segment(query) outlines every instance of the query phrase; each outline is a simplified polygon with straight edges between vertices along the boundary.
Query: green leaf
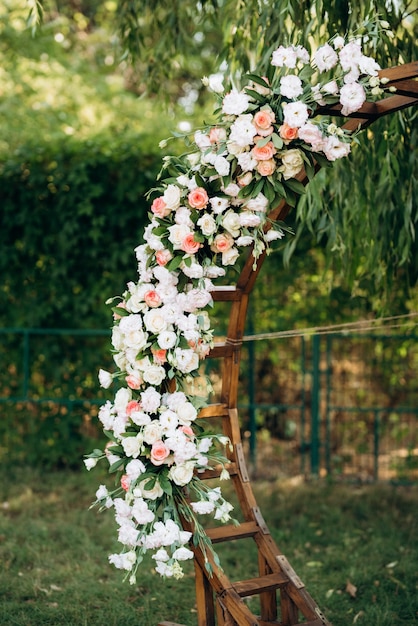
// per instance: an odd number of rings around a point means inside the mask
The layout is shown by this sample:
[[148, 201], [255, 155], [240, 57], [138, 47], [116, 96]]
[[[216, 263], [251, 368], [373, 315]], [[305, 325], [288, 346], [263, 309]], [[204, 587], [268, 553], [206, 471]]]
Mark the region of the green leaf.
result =
[[289, 188], [296, 193], [300, 195], [304, 194], [306, 193], [306, 189], [304, 185], [299, 181], [291, 178], [285, 181], [284, 180], [284, 185]]

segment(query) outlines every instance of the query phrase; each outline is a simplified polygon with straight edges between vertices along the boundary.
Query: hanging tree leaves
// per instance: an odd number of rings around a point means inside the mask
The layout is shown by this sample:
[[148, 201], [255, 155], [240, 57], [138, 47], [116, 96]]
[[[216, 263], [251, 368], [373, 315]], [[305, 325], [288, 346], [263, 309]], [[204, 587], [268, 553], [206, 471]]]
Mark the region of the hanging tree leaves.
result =
[[[123, 56], [135, 68], [139, 90], [159, 98], [175, 98], [180, 90], [174, 86], [193, 85], [200, 90], [202, 75], [217, 72], [222, 65], [233, 75], [261, 68], [267, 64], [272, 49], [280, 44], [301, 43], [311, 49], [327, 41], [332, 35], [353, 32], [360, 36], [368, 32], [363, 44], [383, 68], [409, 62], [416, 57], [417, 10], [413, 0], [367, 0], [361, 3], [348, 0], [315, 0], [311, 1], [287, 0], [279, 3], [271, 0], [118, 0], [113, 17]], [[287, 244], [285, 259], [289, 259], [302, 234], [308, 228], [319, 243], [327, 248], [329, 264], [344, 274], [357, 294], [363, 291], [376, 296], [377, 307], [381, 308], [384, 301], [390, 302], [394, 284], [401, 284], [405, 294], [418, 280], [418, 253], [415, 233], [418, 219], [416, 156], [416, 110], [412, 108], [381, 119], [360, 135], [350, 158], [326, 171], [321, 171], [290, 216], [297, 236]], [[35, 0], [28, 0], [34, 12], [39, 5]], [[382, 21], [390, 26], [382, 29]], [[48, 0], [43, 3], [47, 10]]]

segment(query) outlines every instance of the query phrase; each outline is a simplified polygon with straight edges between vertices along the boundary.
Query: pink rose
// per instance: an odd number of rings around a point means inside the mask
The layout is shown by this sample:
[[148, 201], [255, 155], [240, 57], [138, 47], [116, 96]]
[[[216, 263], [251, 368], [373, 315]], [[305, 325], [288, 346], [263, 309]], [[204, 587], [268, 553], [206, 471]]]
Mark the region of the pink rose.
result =
[[255, 146], [252, 150], [252, 155], [255, 159], [259, 161], [263, 160], [269, 160], [273, 157], [276, 152], [276, 150], [272, 142], [268, 142], [267, 144], [261, 147]]
[[131, 482], [129, 477], [126, 474], [122, 476], [121, 479], [120, 484], [121, 482], [121, 487], [126, 491], [128, 491], [130, 483]]
[[194, 432], [193, 429], [189, 426], [181, 426], [180, 429], [183, 433], [191, 438], [195, 437], [194, 436]]
[[233, 245], [234, 241], [231, 235], [226, 233], [224, 234], [218, 234], [215, 238], [211, 247], [214, 252], [218, 252], [222, 253], [230, 249]]
[[155, 255], [156, 261], [159, 266], [164, 266], [172, 259], [172, 255], [170, 251], [167, 249], [162, 249], [164, 250], [160, 250], [156, 251]]
[[142, 410], [141, 404], [138, 402], [134, 400], [132, 400], [127, 404], [126, 408], [126, 412], [129, 417], [132, 413], [137, 412]]
[[272, 125], [275, 121], [275, 116], [273, 111], [267, 109], [258, 111], [254, 116], [253, 123], [256, 128], [259, 135], [265, 137], [271, 134], [274, 129]]
[[167, 216], [171, 211], [171, 210], [166, 204], [162, 196], [155, 198], [151, 206], [151, 210], [153, 214], [160, 218], [163, 218]]
[[165, 459], [169, 456], [170, 452], [168, 448], [163, 441], [159, 440], [152, 444], [151, 453], [151, 462], [155, 465], [160, 465], [164, 463]]
[[289, 126], [288, 124], [284, 123], [284, 124], [280, 126], [279, 133], [281, 138], [283, 139], [285, 144], [287, 144], [294, 139], [298, 138], [298, 128]]
[[269, 159], [271, 160], [259, 161], [259, 162], [256, 169], [261, 176], [268, 176], [272, 175], [276, 168], [276, 164], [274, 160], [275, 159]]
[[136, 390], [140, 388], [143, 383], [143, 380], [141, 376], [137, 373], [133, 374], [131, 374], [126, 377], [125, 380], [128, 386], [132, 389]]
[[194, 233], [190, 233], [186, 235], [182, 241], [181, 246], [180, 246], [183, 251], [189, 254], [195, 254], [199, 249], [202, 245], [202, 244], [194, 240]]
[[144, 299], [146, 304], [151, 308], [155, 308], [161, 305], [161, 298], [155, 290], [151, 290], [146, 293], [145, 292]]
[[251, 182], [253, 177], [252, 172], [247, 172], [241, 176], [237, 179], [238, 183], [239, 186], [242, 187], [246, 186]]
[[192, 191], [188, 195], [188, 201], [191, 207], [195, 208], [199, 210], [205, 208], [207, 204], [209, 199], [207, 193], [205, 189], [200, 187], [198, 187]]

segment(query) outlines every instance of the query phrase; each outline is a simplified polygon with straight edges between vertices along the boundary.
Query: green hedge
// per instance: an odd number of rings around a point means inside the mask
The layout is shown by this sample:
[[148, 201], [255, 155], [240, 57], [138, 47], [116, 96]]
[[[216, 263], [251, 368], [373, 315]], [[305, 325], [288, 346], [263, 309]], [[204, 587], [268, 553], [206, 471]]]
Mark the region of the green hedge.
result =
[[24, 145], [0, 166], [0, 273], [2, 277], [0, 289], [0, 324], [4, 326], [70, 328], [109, 326], [109, 313], [103, 302], [110, 296], [121, 292], [126, 282], [135, 278], [134, 246], [138, 245], [147, 216], [147, 204], [143, 195], [152, 185], [161, 162], [161, 154], [150, 136], [138, 134], [130, 136], [100, 138], [83, 142], [71, 138], [52, 144]]

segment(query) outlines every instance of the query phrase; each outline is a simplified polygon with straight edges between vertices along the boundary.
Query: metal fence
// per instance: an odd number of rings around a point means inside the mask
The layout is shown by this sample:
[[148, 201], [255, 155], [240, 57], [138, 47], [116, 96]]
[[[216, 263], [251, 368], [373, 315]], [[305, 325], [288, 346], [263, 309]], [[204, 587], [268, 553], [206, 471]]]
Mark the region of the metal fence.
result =
[[[282, 339], [253, 341], [244, 344], [240, 396], [240, 415], [250, 463], [254, 472], [273, 478], [282, 475], [317, 475], [369, 480], [418, 481], [418, 334], [354, 334], [332, 333], [323, 336], [319, 334]], [[99, 388], [96, 375], [99, 367], [111, 367], [109, 330], [35, 329], [0, 328], [0, 410], [2, 414], [0, 429], [0, 459], [9, 453], [12, 446], [44, 446], [50, 459], [56, 437], [68, 437], [69, 444], [79, 441], [77, 453], [83, 449], [84, 441], [80, 434], [94, 438], [99, 431], [95, 427], [97, 408], [106, 398], [106, 392]], [[217, 365], [209, 359], [204, 366], [216, 390], [221, 374]], [[35, 457], [26, 452], [22, 456], [29, 461]]]

